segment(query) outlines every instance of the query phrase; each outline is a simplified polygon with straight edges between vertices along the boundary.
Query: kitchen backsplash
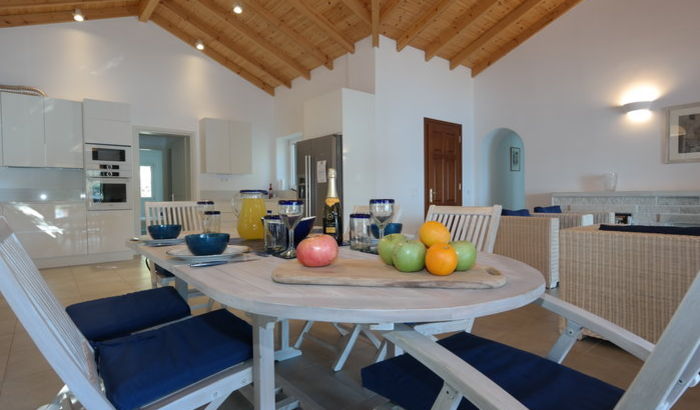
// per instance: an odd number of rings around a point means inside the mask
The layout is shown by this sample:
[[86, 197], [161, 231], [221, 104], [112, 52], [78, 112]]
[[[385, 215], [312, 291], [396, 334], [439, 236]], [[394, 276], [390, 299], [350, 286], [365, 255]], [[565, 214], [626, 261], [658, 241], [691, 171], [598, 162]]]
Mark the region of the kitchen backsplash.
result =
[[38, 168], [0, 167], [0, 202], [10, 202], [14, 201], [23, 202], [69, 201], [84, 202], [85, 186], [84, 173], [82, 169]]

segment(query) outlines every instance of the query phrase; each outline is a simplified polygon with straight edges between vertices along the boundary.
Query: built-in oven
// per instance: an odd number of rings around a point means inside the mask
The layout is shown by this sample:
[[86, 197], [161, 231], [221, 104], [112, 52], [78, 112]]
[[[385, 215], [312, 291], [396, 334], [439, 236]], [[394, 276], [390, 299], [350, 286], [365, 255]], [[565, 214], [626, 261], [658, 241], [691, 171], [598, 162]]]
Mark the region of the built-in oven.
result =
[[119, 177], [111, 176], [100, 177], [87, 175], [87, 192], [88, 210], [125, 210], [132, 209], [131, 198], [131, 179]]
[[85, 169], [88, 171], [119, 172], [122, 177], [131, 177], [131, 158], [132, 147], [128, 146], [109, 145], [99, 144], [85, 144]]

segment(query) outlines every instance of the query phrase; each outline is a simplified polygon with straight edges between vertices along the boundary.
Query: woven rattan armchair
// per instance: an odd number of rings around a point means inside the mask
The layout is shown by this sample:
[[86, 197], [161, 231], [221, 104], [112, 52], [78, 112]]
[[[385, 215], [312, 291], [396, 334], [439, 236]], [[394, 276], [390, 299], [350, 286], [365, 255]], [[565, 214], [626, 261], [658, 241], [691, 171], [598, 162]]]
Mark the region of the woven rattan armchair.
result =
[[560, 235], [560, 298], [576, 305], [612, 322], [652, 342], [656, 342], [667, 324], [700, 267], [700, 237], [696, 236], [604, 231], [598, 230], [598, 225], [561, 230]]
[[[532, 213], [531, 216], [536, 217], [547, 217], [559, 219], [559, 230], [573, 227], [591, 225], [595, 223], [595, 216], [591, 213], [585, 213], [568, 212], [564, 213]], [[613, 213], [605, 213], [607, 216], [614, 215]], [[611, 221], [609, 222], [598, 222], [601, 223], [614, 223]]]

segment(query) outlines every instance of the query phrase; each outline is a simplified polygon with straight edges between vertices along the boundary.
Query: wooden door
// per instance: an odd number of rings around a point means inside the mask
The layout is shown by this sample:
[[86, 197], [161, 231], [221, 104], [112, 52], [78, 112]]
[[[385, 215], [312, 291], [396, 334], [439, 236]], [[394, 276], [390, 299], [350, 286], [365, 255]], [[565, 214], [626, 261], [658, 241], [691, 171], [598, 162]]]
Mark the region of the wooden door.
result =
[[462, 128], [461, 124], [457, 124], [426, 118], [424, 118], [424, 146], [425, 200], [425, 213], [430, 205], [462, 206]]

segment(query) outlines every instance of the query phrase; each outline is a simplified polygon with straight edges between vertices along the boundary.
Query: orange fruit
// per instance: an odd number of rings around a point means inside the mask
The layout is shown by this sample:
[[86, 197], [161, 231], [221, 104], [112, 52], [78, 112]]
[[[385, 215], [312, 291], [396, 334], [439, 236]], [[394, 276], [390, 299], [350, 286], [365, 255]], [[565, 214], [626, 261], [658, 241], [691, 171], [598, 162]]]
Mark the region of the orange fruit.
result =
[[436, 243], [427, 250], [425, 262], [426, 268], [431, 274], [443, 276], [452, 274], [456, 269], [458, 262], [458, 256], [454, 248], [446, 243]]
[[427, 247], [431, 247], [434, 243], [446, 243], [450, 241], [450, 233], [446, 226], [439, 222], [435, 221], [429, 221], [422, 224], [418, 232], [420, 241]]

